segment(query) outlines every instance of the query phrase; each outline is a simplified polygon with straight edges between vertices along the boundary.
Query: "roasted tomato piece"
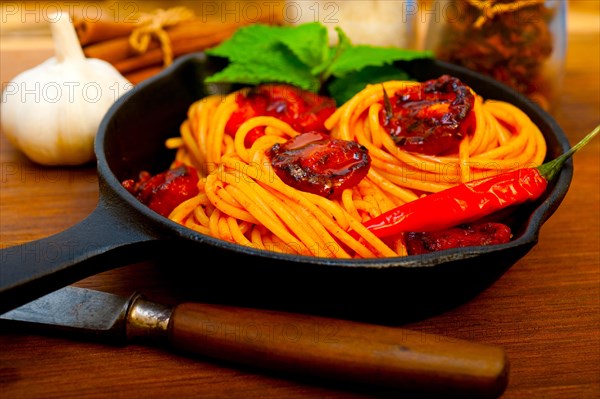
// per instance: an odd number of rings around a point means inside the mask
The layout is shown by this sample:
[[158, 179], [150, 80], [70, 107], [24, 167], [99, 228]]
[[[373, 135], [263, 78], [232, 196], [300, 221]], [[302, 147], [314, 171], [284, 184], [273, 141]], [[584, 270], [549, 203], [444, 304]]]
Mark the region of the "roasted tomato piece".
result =
[[[236, 103], [238, 104], [238, 108], [230, 117], [225, 128], [225, 133], [235, 138], [235, 135], [240, 126], [247, 120], [256, 116], [265, 115], [266, 113], [267, 98], [262, 96], [256, 96], [251, 100], [242, 93], [238, 93], [236, 96]], [[250, 147], [256, 139], [264, 135], [264, 128], [254, 128], [248, 134], [245, 141], [246, 147]]]
[[393, 139], [396, 145], [408, 151], [429, 155], [444, 155], [458, 152], [460, 141], [473, 130], [475, 117], [472, 111], [475, 99], [473, 92], [457, 78], [447, 75], [443, 75], [437, 79], [430, 80], [414, 86], [410, 86], [396, 93], [389, 98], [389, 103], [384, 100], [384, 106], [379, 116], [380, 122]]
[[508, 242], [511, 238], [511, 228], [502, 223], [486, 222], [463, 225], [445, 230], [434, 232], [413, 232], [405, 234], [405, 239], [408, 255], [415, 255], [455, 248], [461, 247], [476, 246], [499, 244]]
[[[241, 93], [235, 98], [239, 108], [231, 116], [224, 131], [233, 137], [243, 122], [255, 116], [273, 116], [289, 124], [297, 131], [302, 133], [314, 131], [325, 131], [324, 122], [335, 110], [335, 103], [333, 99], [300, 89], [291, 85], [279, 84], [263, 84], [250, 89], [246, 94]], [[256, 139], [264, 134], [264, 128], [255, 128], [247, 135], [245, 145], [249, 148]]]
[[141, 172], [137, 181], [131, 179], [123, 181], [122, 185], [140, 201], [156, 212], [167, 218], [174, 208], [184, 201], [198, 194], [198, 175], [196, 170], [188, 166], [182, 165], [180, 166], [152, 176], [147, 172]]
[[299, 190], [316, 194], [329, 198], [338, 196], [346, 188], [352, 187], [360, 182], [368, 172], [371, 160], [366, 148], [356, 142], [336, 139], [332, 139], [329, 135], [321, 132], [312, 132], [299, 135], [283, 144], [276, 144], [269, 150], [268, 154], [276, 174], [287, 184]]

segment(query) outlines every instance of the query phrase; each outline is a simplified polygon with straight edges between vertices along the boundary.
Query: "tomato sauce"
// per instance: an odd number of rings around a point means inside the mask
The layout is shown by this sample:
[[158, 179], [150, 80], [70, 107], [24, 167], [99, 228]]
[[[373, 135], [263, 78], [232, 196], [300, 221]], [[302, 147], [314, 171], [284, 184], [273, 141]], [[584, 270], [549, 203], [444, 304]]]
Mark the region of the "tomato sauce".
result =
[[494, 245], [509, 242], [511, 238], [511, 230], [506, 224], [487, 222], [463, 225], [445, 230], [432, 232], [417, 232], [405, 233], [405, 238], [408, 255], [415, 255], [455, 248], [471, 246]]
[[186, 200], [195, 196], [198, 194], [198, 174], [196, 170], [189, 166], [183, 165], [158, 174], [152, 175], [145, 171], [140, 173], [137, 180], [130, 179], [122, 182], [122, 185], [140, 201], [156, 212], [163, 216], [167, 217], [175, 207]]
[[275, 144], [268, 152], [273, 167], [277, 175], [287, 184], [301, 191], [309, 192], [329, 198], [339, 196], [344, 189], [355, 186], [365, 177], [368, 172], [371, 160], [366, 148], [354, 141], [332, 139], [328, 134], [320, 132], [308, 132], [295, 137], [282, 144]]
[[[335, 101], [331, 98], [323, 96], [288, 85], [282, 84], [264, 84], [252, 88], [246, 93], [241, 93], [235, 98], [239, 108], [231, 116], [225, 128], [225, 133], [234, 137], [240, 126], [248, 119], [258, 116], [271, 116], [286, 122], [295, 130], [301, 133], [313, 131], [325, 131], [324, 122], [336, 109]], [[257, 138], [264, 135], [264, 127], [256, 127], [249, 132], [245, 140], [245, 146], [249, 148]]]
[[409, 151], [429, 155], [441, 155], [457, 153], [461, 140], [474, 129], [475, 117], [472, 111], [475, 98], [470, 88], [454, 77], [444, 75], [436, 79], [430, 80], [414, 86], [409, 86], [395, 94], [384, 102], [384, 106], [379, 116], [381, 125], [390, 134], [397, 146]]

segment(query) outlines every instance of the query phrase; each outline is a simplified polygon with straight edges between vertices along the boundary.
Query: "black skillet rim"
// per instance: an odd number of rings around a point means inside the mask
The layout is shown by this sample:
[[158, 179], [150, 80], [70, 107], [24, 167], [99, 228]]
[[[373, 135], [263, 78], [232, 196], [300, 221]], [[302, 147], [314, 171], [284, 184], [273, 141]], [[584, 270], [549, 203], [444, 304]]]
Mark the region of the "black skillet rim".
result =
[[[196, 242], [245, 255], [287, 262], [328, 266], [363, 268], [375, 269], [380, 268], [420, 268], [440, 266], [446, 263], [469, 259], [482, 255], [496, 254], [500, 257], [504, 251], [520, 250], [524, 247], [531, 247], [537, 243], [540, 231], [544, 223], [556, 210], [566, 195], [572, 179], [573, 171], [571, 159], [567, 162], [547, 193], [529, 216], [525, 229], [519, 237], [505, 244], [458, 248], [421, 255], [389, 258], [355, 259], [337, 259], [276, 253], [243, 246], [225, 241], [196, 232], [159, 215], [141, 203], [125, 190], [108, 165], [104, 150], [105, 146], [104, 140], [110, 121], [126, 102], [149, 86], [158, 84], [171, 75], [175, 75], [188, 62], [205, 62], [206, 56], [202, 53], [194, 53], [180, 57], [169, 67], [152, 77], [147, 79], [120, 97], [108, 110], [98, 130], [95, 143], [98, 173], [110, 190], [141, 216], [156, 225], [176, 234], [179, 239], [196, 241]], [[438, 60], [418, 60], [405, 63], [409, 67], [418, 68], [429, 63], [459, 77], [479, 81], [497, 91], [501, 98], [505, 98], [522, 109], [537, 123], [543, 123], [550, 133], [543, 131], [544, 135], [552, 134], [564, 152], [569, 148], [569, 143], [562, 129], [552, 116], [524, 96], [499, 82], [471, 70]]]

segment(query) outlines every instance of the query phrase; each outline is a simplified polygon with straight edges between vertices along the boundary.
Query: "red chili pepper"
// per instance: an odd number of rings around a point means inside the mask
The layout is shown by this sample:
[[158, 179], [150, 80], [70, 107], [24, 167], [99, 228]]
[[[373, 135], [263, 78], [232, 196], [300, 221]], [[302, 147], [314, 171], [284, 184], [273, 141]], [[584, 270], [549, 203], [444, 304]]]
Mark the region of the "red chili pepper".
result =
[[461, 224], [475, 221], [507, 207], [538, 199], [545, 191], [549, 182], [557, 175], [565, 161], [594, 137], [600, 130], [600, 125], [567, 152], [555, 159], [535, 168], [526, 168], [464, 183], [439, 192], [434, 193], [402, 205], [365, 222], [364, 225], [378, 237], [384, 237], [404, 232], [423, 232], [447, 229]]

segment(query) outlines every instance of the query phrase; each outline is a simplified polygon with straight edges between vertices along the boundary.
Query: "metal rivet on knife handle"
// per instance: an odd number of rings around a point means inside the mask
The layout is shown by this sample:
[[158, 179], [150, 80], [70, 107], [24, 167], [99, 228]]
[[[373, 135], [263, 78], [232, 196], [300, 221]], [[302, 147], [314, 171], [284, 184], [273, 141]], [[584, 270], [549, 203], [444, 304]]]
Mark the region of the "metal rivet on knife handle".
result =
[[167, 306], [146, 300], [141, 294], [134, 294], [129, 301], [130, 305], [127, 314], [126, 333], [128, 340], [161, 341], [166, 342], [169, 322], [172, 312], [172, 308]]

